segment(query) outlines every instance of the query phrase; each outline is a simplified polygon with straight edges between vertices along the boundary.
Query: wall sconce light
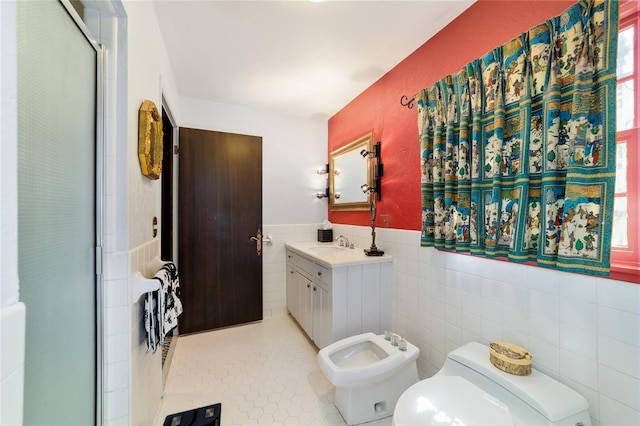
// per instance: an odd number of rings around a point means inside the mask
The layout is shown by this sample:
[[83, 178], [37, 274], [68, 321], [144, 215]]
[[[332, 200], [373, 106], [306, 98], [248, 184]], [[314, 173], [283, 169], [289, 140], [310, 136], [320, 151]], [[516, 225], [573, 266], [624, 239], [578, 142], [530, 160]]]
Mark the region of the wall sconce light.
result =
[[328, 174], [329, 172], [329, 164], [326, 164], [324, 168], [318, 168], [316, 171], [317, 174], [320, 175]]
[[362, 149], [360, 153], [364, 158], [376, 158], [378, 163], [380, 162], [381, 154], [381, 142], [379, 141], [373, 145], [374, 150], [375, 151], [371, 152], [365, 149]]
[[[327, 181], [326, 186], [324, 190], [325, 191], [318, 191], [316, 195], [318, 199], [327, 198], [329, 198], [329, 189], [328, 178]], [[318, 168], [315, 172], [319, 175], [327, 175], [328, 177], [329, 169], [329, 163], [325, 164], [324, 168]]]
[[376, 188], [372, 187], [370, 187], [366, 184], [362, 184], [364, 185], [361, 185], [361, 189], [363, 193], [365, 193], [376, 192]]
[[363, 149], [360, 152], [361, 156], [366, 159], [367, 158], [373, 158], [375, 154], [368, 151], [369, 150]]
[[374, 144], [374, 148], [373, 153], [365, 149], [361, 150], [360, 154], [366, 159], [375, 160], [375, 164], [372, 165], [373, 170], [374, 182], [374, 188], [373, 192], [377, 193], [377, 199], [381, 201], [381, 179], [383, 176], [384, 171], [384, 167], [381, 160], [381, 142], [379, 141]]

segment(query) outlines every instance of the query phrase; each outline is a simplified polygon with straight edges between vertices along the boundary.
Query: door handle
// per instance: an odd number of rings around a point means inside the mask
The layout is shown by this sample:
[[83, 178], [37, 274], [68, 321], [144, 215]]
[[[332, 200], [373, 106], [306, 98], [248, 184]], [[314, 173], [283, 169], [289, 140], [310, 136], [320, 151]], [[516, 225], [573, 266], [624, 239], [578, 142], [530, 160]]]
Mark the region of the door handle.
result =
[[257, 255], [260, 256], [261, 256], [261, 252], [262, 238], [261, 230], [258, 228], [256, 236], [254, 236], [250, 237], [250, 241], [255, 241], [256, 243], [256, 247]]

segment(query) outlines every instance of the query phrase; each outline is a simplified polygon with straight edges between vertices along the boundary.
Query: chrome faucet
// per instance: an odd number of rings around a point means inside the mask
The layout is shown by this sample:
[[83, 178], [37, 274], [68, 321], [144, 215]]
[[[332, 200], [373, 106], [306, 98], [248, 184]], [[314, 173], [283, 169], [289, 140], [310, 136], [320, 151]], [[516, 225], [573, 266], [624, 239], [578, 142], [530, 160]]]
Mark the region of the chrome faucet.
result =
[[340, 235], [334, 240], [340, 243], [341, 248], [343, 246], [347, 248], [349, 248], [349, 242], [348, 238], [342, 235]]

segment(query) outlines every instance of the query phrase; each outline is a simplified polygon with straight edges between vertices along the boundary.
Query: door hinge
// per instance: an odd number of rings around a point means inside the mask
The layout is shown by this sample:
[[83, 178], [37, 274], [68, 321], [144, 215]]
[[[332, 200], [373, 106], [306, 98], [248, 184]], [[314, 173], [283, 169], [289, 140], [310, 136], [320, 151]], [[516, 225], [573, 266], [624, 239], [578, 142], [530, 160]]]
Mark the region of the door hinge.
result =
[[96, 275], [102, 275], [103, 271], [103, 250], [102, 246], [97, 246], [96, 248], [95, 263]]
[[174, 145], [174, 155], [178, 155], [180, 150], [179, 146], [178, 145]]

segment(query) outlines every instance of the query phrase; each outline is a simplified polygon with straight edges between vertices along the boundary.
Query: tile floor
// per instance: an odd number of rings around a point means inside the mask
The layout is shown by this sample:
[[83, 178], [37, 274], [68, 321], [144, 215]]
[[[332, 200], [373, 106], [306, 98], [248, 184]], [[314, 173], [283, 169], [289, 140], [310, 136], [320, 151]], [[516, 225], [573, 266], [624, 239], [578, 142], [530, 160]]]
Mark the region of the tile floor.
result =
[[[163, 398], [156, 421], [157, 426], [162, 425], [167, 415], [222, 402], [222, 425], [346, 425], [334, 404], [334, 387], [323, 374], [316, 361], [317, 349], [306, 337], [290, 316], [268, 317], [257, 323], [192, 335], [179, 337], [176, 342], [164, 390]], [[366, 424], [382, 426], [391, 425], [392, 417]]]

